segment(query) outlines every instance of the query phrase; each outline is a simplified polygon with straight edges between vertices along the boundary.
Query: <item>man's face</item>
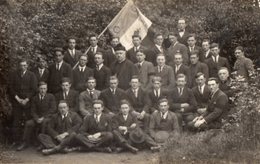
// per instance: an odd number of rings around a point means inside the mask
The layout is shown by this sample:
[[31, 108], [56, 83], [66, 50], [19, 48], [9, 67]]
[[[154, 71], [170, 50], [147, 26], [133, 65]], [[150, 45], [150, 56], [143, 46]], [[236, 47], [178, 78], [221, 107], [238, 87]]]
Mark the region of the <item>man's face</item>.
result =
[[228, 79], [229, 75], [227, 70], [219, 70], [218, 75], [220, 80], [222, 81], [226, 81]]
[[179, 28], [177, 29], [184, 30], [186, 28], [186, 24], [185, 20], [179, 20], [178, 23], [177, 27]]
[[169, 110], [169, 106], [167, 102], [161, 102], [159, 105], [159, 110], [163, 113], [167, 112]]
[[160, 66], [164, 66], [165, 64], [165, 57], [163, 56], [158, 56], [156, 62], [157, 60], [157, 64]]
[[28, 69], [28, 65], [27, 62], [23, 61], [25, 62], [20, 62], [19, 67], [22, 72], [26, 71]]
[[191, 64], [197, 64], [197, 63], [199, 59], [197, 55], [194, 54], [190, 56], [190, 60]]
[[163, 41], [163, 37], [164, 36], [160, 35], [156, 37], [154, 41], [155, 43], [156, 44], [160, 46], [162, 45]]
[[176, 82], [177, 86], [182, 88], [186, 85], [186, 81], [185, 77], [180, 77], [182, 78], [178, 78]]
[[191, 47], [195, 46], [196, 42], [195, 38], [193, 37], [189, 37], [187, 41], [187, 42], [189, 46], [190, 47]]
[[90, 45], [93, 47], [97, 46], [98, 41], [97, 38], [98, 37], [91, 37], [89, 41], [90, 41]]
[[113, 38], [111, 41], [111, 45], [112, 47], [116, 47], [119, 43], [119, 42], [118, 38]]
[[102, 112], [104, 108], [101, 104], [93, 104], [94, 112], [96, 115], [100, 115]]
[[182, 56], [183, 55], [178, 55], [180, 54], [176, 55], [175, 54], [174, 61], [176, 65], [178, 65], [182, 64], [183, 61]]
[[213, 47], [215, 48], [211, 48], [210, 50], [214, 56], [218, 56], [220, 51], [218, 47]]
[[69, 91], [69, 90], [71, 86], [72, 85], [68, 82], [63, 82], [61, 86], [63, 91], [65, 92]]
[[74, 39], [69, 39], [69, 49], [72, 49], [70, 50], [75, 49], [76, 44], [76, 40]]
[[145, 56], [144, 53], [140, 52], [137, 52], [136, 55], [137, 61], [141, 63], [142, 62], [145, 60]]
[[96, 64], [99, 65], [103, 63], [104, 61], [103, 56], [98, 54], [96, 54], [94, 58]]
[[88, 59], [87, 61], [87, 56], [81, 56], [79, 60], [79, 65], [82, 67], [86, 66]]
[[63, 60], [64, 56], [62, 53], [63, 52], [57, 51], [55, 53], [55, 60], [58, 64], [59, 63]]
[[202, 49], [205, 51], [203, 52], [207, 52], [210, 48], [209, 42], [205, 41], [207, 42], [202, 42]]
[[140, 87], [139, 86], [140, 84], [138, 79], [131, 79], [130, 84], [130, 85], [132, 89], [136, 89]]
[[171, 44], [175, 44], [177, 41], [177, 37], [173, 35], [169, 35], [168, 37]]
[[198, 86], [203, 86], [205, 84], [206, 80], [204, 76], [198, 76], [200, 77], [196, 78], [196, 82]]
[[238, 59], [243, 57], [244, 56], [244, 52], [243, 52], [240, 50], [236, 50], [235, 53], [236, 58]]
[[156, 81], [153, 82], [152, 85], [153, 83], [153, 88], [156, 90], [160, 89], [161, 85], [161, 82], [156, 80]]
[[128, 104], [122, 104], [120, 108], [123, 115], [128, 115], [130, 108]]
[[141, 42], [141, 39], [138, 37], [134, 37], [132, 40], [133, 43], [135, 47], [136, 47], [140, 46]]
[[47, 62], [45, 60], [41, 59], [40, 58], [39, 64], [39, 68], [43, 69], [44, 68], [47, 66]]
[[121, 62], [125, 60], [126, 58], [126, 52], [122, 50], [119, 50], [114, 53], [116, 53], [116, 57], [119, 63], [120, 62]]
[[61, 115], [65, 115], [69, 110], [69, 108], [67, 104], [65, 103], [59, 103], [58, 108], [59, 112]]
[[87, 88], [91, 90], [93, 90], [96, 86], [96, 81], [93, 79], [91, 79], [87, 81]]
[[118, 84], [118, 80], [117, 79], [114, 79], [110, 80], [110, 88], [115, 89], [117, 88]]
[[212, 80], [210, 81], [208, 81], [208, 87], [212, 94], [213, 93], [219, 88], [219, 85], [215, 82], [217, 81]]
[[39, 91], [40, 95], [45, 95], [47, 92], [47, 85], [42, 85], [40, 86], [39, 87]]

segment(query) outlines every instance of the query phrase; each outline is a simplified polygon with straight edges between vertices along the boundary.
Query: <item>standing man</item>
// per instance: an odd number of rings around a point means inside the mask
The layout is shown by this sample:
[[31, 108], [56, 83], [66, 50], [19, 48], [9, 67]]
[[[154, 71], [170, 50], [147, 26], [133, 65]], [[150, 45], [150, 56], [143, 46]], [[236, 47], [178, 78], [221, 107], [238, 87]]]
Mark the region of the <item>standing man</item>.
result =
[[33, 71], [33, 72], [35, 75], [37, 79], [37, 82], [39, 82], [43, 81], [47, 83], [49, 76], [49, 70], [47, 68], [47, 64], [46, 60], [42, 57], [39, 57], [37, 61], [39, 62], [37, 62], [37, 66]]
[[216, 43], [212, 43], [210, 47], [212, 53], [212, 57], [206, 60], [205, 62], [208, 66], [209, 70], [209, 77], [213, 77], [218, 78], [218, 70], [222, 67], [226, 67], [230, 73], [230, 66], [228, 60], [226, 58], [219, 56], [220, 48], [219, 50], [219, 45]]
[[70, 112], [71, 111], [78, 112], [78, 99], [79, 93], [76, 91], [72, 89], [71, 88], [71, 80], [68, 78], [63, 78], [61, 84], [62, 91], [58, 92], [59, 93], [55, 94], [56, 100], [58, 102], [62, 100], [65, 100], [67, 103], [69, 107]]
[[72, 79], [72, 70], [70, 65], [63, 61], [63, 59], [64, 57], [62, 48], [55, 48], [54, 54], [55, 58], [55, 62], [51, 65], [50, 64], [49, 71], [49, 77], [48, 81], [49, 91], [50, 93], [55, 94], [60, 91], [61, 91], [61, 84], [60, 86], [63, 77], [66, 77]]
[[96, 64], [95, 65], [94, 56], [97, 52], [103, 52], [104, 50], [102, 48], [98, 47], [98, 37], [95, 35], [93, 34], [89, 36], [90, 48], [88, 52], [87, 51], [88, 61], [87, 66], [93, 69], [94, 69]]
[[204, 39], [202, 42], [202, 53], [200, 55], [202, 56], [199, 56], [199, 60], [202, 62], [206, 62], [204, 61], [208, 59], [211, 58], [212, 55], [210, 51], [210, 41], [208, 39]]
[[85, 90], [86, 90], [86, 85], [85, 85], [88, 78], [93, 76], [93, 70], [85, 65], [87, 65], [88, 58], [87, 55], [81, 55], [79, 58], [79, 62], [78, 66], [75, 69], [74, 68], [72, 73], [73, 77], [73, 83], [72, 88], [73, 88], [80, 93], [81, 92]]
[[110, 119], [107, 115], [103, 113], [104, 107], [103, 101], [99, 100], [94, 100], [93, 103], [93, 113], [85, 118], [79, 130], [79, 132], [75, 138], [78, 143], [83, 146], [83, 149], [88, 150], [92, 150], [102, 152], [112, 152], [111, 148], [109, 147], [113, 138], [111, 123]]
[[23, 120], [27, 120], [31, 118], [31, 113], [30, 109], [32, 98], [35, 94], [37, 90], [37, 80], [35, 76], [32, 72], [28, 70], [28, 61], [24, 59], [23, 59], [19, 61], [19, 68], [15, 72], [11, 73], [9, 81], [9, 89], [13, 111], [13, 123], [12, 130], [14, 143], [18, 143], [19, 142], [21, 137], [20, 136], [22, 128], [22, 124]]
[[177, 33], [170, 33], [168, 36], [170, 44], [171, 44], [169, 48], [167, 49], [169, 58], [170, 61], [167, 62], [172, 63], [174, 63], [174, 59], [175, 55], [176, 54], [178, 53], [182, 55], [183, 63], [183, 64], [188, 65], [189, 61], [188, 51], [187, 47], [183, 44], [179, 43], [177, 40]]
[[20, 151], [28, 147], [31, 142], [32, 138], [32, 135], [35, 130], [36, 127], [40, 128], [40, 133], [45, 133], [46, 127], [47, 129], [47, 124], [51, 118], [51, 115], [55, 113], [56, 111], [56, 105], [55, 98], [52, 94], [48, 93], [47, 92], [47, 83], [43, 82], [39, 82], [39, 94], [37, 94], [32, 98], [31, 105], [31, 114], [33, 118], [27, 121], [26, 122], [24, 131], [23, 136], [23, 142], [17, 149], [17, 151]]
[[76, 39], [74, 38], [69, 38], [68, 41], [68, 48], [64, 53], [64, 61], [70, 65], [72, 69], [73, 67], [74, 69], [74, 67], [77, 63], [81, 54], [82, 54], [81, 51], [75, 49], [76, 45]]
[[183, 64], [183, 62], [182, 53], [181, 55], [178, 51], [174, 56], [174, 64], [172, 66], [174, 70], [175, 80], [178, 74], [184, 74], [186, 76], [187, 80], [187, 86], [190, 86], [190, 71], [188, 66]]
[[162, 81], [162, 88], [169, 90], [171, 90], [175, 85], [175, 81], [174, 72], [172, 68], [172, 67], [169, 66], [165, 64], [166, 60], [166, 58], [164, 54], [158, 54], [157, 57], [157, 66], [155, 66], [154, 70], [156, 75], [161, 77]]
[[86, 83], [87, 89], [84, 91], [80, 93], [79, 98], [79, 111], [83, 117], [89, 116], [93, 114], [93, 108], [92, 110], [93, 101], [98, 99], [100, 95], [101, 92], [100, 91], [95, 89], [96, 85], [96, 79], [92, 77], [89, 77]]
[[254, 71], [254, 67], [253, 63], [251, 59], [245, 57], [244, 52], [244, 48], [240, 46], [239, 46], [235, 48], [235, 55], [237, 59], [234, 65], [234, 68], [237, 72], [236, 76], [242, 76], [244, 77], [246, 81], [248, 81], [250, 73]]
[[189, 67], [190, 77], [190, 83], [189, 87], [191, 88], [195, 86], [196, 86], [196, 79], [195, 77], [198, 72], [200, 72], [204, 74], [207, 80], [209, 76], [209, 70], [207, 64], [203, 63], [199, 61], [199, 55], [197, 51], [193, 51], [190, 56], [190, 63], [191, 63]]
[[113, 36], [110, 42], [110, 45], [106, 51], [105, 54], [106, 55], [108, 60], [107, 61], [106, 66], [110, 68], [111, 68], [111, 65], [116, 61], [116, 57], [114, 48], [120, 43], [119, 41], [119, 37]]
[[120, 44], [118, 44], [115, 48], [117, 60], [115, 63], [114, 62], [111, 68], [112, 74], [113, 75], [117, 76], [117, 77], [119, 81], [118, 87], [124, 90], [126, 90], [130, 87], [129, 84], [130, 81], [132, 76], [138, 74], [137, 69], [133, 63], [130, 60], [126, 59], [126, 51], [125, 47]]
[[206, 112], [197, 117], [188, 124], [189, 127], [194, 130], [201, 130], [210, 129], [215, 128], [213, 129], [219, 128], [222, 126], [221, 119], [226, 110], [228, 106], [228, 99], [227, 95], [220, 90], [219, 87], [218, 79], [216, 78], [209, 78], [208, 82], [208, 86], [211, 92], [210, 100], [208, 104], [208, 106]]
[[177, 28], [178, 34], [178, 38], [177, 38], [180, 43], [186, 45], [187, 47], [187, 41], [189, 34], [189, 33], [186, 29], [186, 22], [184, 18], [180, 18], [178, 21]]
[[145, 60], [146, 56], [146, 55], [142, 49], [139, 49], [136, 53], [137, 63], [134, 65], [137, 67], [138, 71], [138, 76], [141, 84], [141, 88], [145, 89], [146, 88], [147, 88], [149, 81], [149, 74], [153, 72], [154, 72], [154, 67], [152, 63]]
[[141, 40], [142, 42], [141, 36], [137, 34], [134, 34], [132, 37], [132, 42], [134, 46], [130, 49], [127, 52], [127, 59], [128, 59], [134, 63], [137, 63], [137, 59], [136, 54], [138, 50], [142, 49], [143, 51], [144, 52], [146, 48], [145, 47], [141, 45]]
[[196, 35], [194, 34], [189, 34], [188, 39], [187, 37], [188, 49], [188, 55], [190, 58], [191, 53], [195, 51], [198, 53], [198, 56], [201, 56], [202, 52], [202, 51], [201, 47], [197, 46], [196, 43], [197, 42], [196, 39]]
[[109, 68], [103, 64], [104, 61], [103, 54], [102, 52], [98, 52], [95, 54], [95, 58], [96, 68], [94, 70], [94, 77], [96, 80], [96, 88], [101, 91], [109, 87], [109, 79], [111, 75], [111, 72]]

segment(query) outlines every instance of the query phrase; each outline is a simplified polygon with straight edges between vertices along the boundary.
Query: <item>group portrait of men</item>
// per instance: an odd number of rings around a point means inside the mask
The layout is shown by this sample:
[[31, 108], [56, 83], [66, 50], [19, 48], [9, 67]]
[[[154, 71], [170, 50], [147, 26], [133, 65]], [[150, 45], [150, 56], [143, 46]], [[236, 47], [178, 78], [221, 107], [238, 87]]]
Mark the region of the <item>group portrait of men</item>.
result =
[[9, 90], [13, 111], [12, 136], [18, 152], [32, 145], [37, 145], [37, 150], [46, 155], [63, 152], [80, 151], [116, 152], [117, 153], [126, 150], [136, 153], [140, 150], [148, 148], [153, 151], [159, 151], [170, 138], [179, 138], [184, 131], [194, 133], [205, 130], [222, 128], [222, 120], [228, 113], [230, 106], [230, 98], [232, 94], [230, 72], [236, 70], [236, 75], [243, 77], [247, 81], [251, 72], [254, 68], [252, 61], [245, 56], [243, 47], [239, 46], [235, 48], [234, 54], [237, 59], [233, 68], [225, 57], [220, 56], [220, 46], [216, 43], [211, 43], [209, 39], [204, 39], [200, 47], [196, 42], [196, 35], [187, 31], [185, 19], [181, 18], [178, 20], [177, 31], [168, 34], [168, 45], [163, 44], [164, 36], [159, 33], [154, 36], [154, 44], [149, 48], [141, 45], [142, 38], [137, 34], [133, 34], [132, 39], [133, 47], [128, 50], [121, 44], [118, 37], [111, 37], [110, 47], [103, 49], [98, 46], [98, 37], [94, 35], [89, 36], [90, 48], [86, 53], [76, 49], [76, 38], [68, 38], [68, 49], [54, 48], [54, 62], [48, 66], [46, 60], [43, 56], [38, 58], [36, 68], [28, 70], [29, 62], [25, 59], [20, 60], [18, 69], [10, 74]]

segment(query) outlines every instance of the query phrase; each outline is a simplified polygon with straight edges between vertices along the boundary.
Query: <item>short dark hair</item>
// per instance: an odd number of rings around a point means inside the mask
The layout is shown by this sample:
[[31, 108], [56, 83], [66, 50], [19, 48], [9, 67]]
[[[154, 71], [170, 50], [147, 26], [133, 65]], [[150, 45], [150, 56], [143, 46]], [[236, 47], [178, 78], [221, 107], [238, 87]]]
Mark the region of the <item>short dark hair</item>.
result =
[[102, 56], [102, 59], [104, 59], [103, 56], [104, 56], [102, 52], [101, 51], [97, 51], [95, 55], [93, 56], [100, 55]]
[[214, 77], [212, 77], [208, 79], [208, 83], [210, 81], [215, 81], [217, 85], [218, 83], [219, 85], [219, 79]]
[[193, 50], [195, 51], [191, 51], [190, 57], [192, 55], [197, 55], [195, 56], [199, 57], [199, 51], [197, 50]]
[[153, 84], [156, 80], [157, 81], [162, 82], [162, 78], [159, 76], [154, 76], [152, 79]]
[[87, 78], [87, 82], [90, 80], [95, 80], [96, 83], [96, 79], [92, 76], [91, 76]]
[[208, 39], [203, 39], [202, 44], [204, 42], [208, 42], [210, 45], [210, 40]]
[[242, 50], [240, 51], [244, 52], [244, 48], [242, 46], [238, 46], [235, 48], [235, 52], [237, 50]]
[[19, 64], [23, 62], [26, 62], [28, 65], [28, 60], [25, 58], [23, 58], [19, 60]]
[[179, 35], [175, 32], [171, 32], [168, 34], [168, 38], [169, 36], [173, 36], [177, 37]]
[[41, 81], [38, 83], [38, 87], [42, 86], [43, 85], [47, 85], [47, 83], [43, 81]]
[[205, 79], [205, 74], [201, 73], [203, 72], [199, 72], [195, 75], [195, 79], [200, 78], [198, 77], [203, 76]]
[[76, 37], [72, 36], [70, 38], [69, 36], [67, 40], [68, 42], [72, 39], [75, 40], [76, 43]]
[[131, 105], [129, 101], [125, 99], [122, 99], [120, 102], [120, 106], [124, 104], [127, 104], [130, 108], [131, 106]]
[[54, 49], [54, 53], [59, 52], [61, 52], [63, 55], [63, 49], [61, 47], [57, 47]]
[[65, 100], [60, 100], [58, 104], [58, 105], [62, 103], [68, 104], [67, 105], [69, 108], [68, 102]]
[[191, 38], [189, 37], [194, 37], [195, 41], [196, 39], [196, 34], [191, 33], [191, 34], [188, 35], [187, 39]]
[[64, 83], [67, 82], [71, 84], [71, 79], [67, 77], [63, 77], [61, 81], [63, 81], [60, 83]]
[[94, 100], [92, 104], [93, 107], [94, 105], [95, 104], [101, 104], [102, 107], [104, 107], [104, 102], [103, 101], [98, 99], [99, 100]]
[[79, 59], [83, 56], [87, 58], [88, 60], [88, 56], [85, 54], [81, 54], [79, 58]]
[[109, 80], [117, 80], [118, 82], [118, 78], [115, 76], [110, 76]]
[[155, 39], [159, 36], [163, 36], [163, 34], [161, 33], [157, 33], [154, 35], [154, 39]]
[[131, 81], [133, 79], [138, 79], [139, 82], [139, 77], [136, 75], [134, 75], [131, 77]]
[[186, 81], [186, 76], [184, 74], [180, 73], [181, 74], [177, 74], [176, 79], [176, 80], [180, 78], [185, 78]]
[[167, 102], [169, 105], [169, 102], [167, 98], [163, 97], [164, 98], [160, 98], [158, 101], [158, 105], [159, 105], [164, 102]]
[[96, 37], [94, 38], [98, 39], [98, 36], [95, 34], [90, 34], [89, 37], [89, 39], [93, 37]]
[[216, 48], [219, 48], [219, 44], [217, 43], [213, 43], [210, 45], [210, 49], [218, 47]]
[[142, 39], [140, 35], [136, 34], [134, 34], [133, 36], [132, 34], [132, 39], [136, 38], [136, 37], [140, 39], [141, 40]]

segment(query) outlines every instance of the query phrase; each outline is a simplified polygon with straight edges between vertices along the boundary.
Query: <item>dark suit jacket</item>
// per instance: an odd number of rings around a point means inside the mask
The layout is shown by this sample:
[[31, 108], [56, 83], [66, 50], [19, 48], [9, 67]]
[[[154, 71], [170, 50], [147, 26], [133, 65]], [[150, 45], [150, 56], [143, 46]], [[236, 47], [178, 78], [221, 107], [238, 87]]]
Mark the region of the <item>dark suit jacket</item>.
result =
[[66, 100], [69, 106], [69, 110], [71, 111], [78, 112], [78, 101], [79, 93], [76, 91], [72, 89], [70, 89], [67, 97], [65, 98], [67, 99], [64, 99], [63, 91], [61, 91], [56, 94], [55, 93], [56, 101], [59, 102], [60, 100]]
[[196, 87], [196, 78], [195, 78], [197, 73], [200, 72], [204, 74], [207, 80], [209, 76], [209, 70], [207, 64], [203, 63], [198, 61], [198, 63], [194, 65], [191, 64], [189, 67], [190, 75], [190, 88], [194, 87], [195, 85]]
[[218, 78], [218, 70], [222, 67], [227, 67], [229, 71], [229, 73], [231, 69], [228, 61], [226, 58], [222, 57], [219, 56], [218, 63], [214, 62], [212, 57], [206, 60], [205, 62], [208, 66], [209, 70], [209, 77], [214, 77]]
[[151, 46], [148, 50], [146, 56], [146, 61], [148, 61], [152, 63], [153, 63], [154, 66], [158, 65], [157, 64], [156, 59], [158, 54], [161, 53], [165, 54], [165, 56], [167, 52], [165, 48], [163, 46], [163, 50], [162, 52], [157, 48], [155, 44]]
[[79, 130], [79, 133], [85, 135], [85, 136], [92, 135], [96, 133], [100, 132], [102, 136], [102, 132], [110, 132], [112, 131], [111, 122], [109, 118], [106, 114], [102, 113], [100, 117], [100, 119], [98, 123], [96, 121], [93, 114], [84, 118], [83, 122]]
[[172, 68], [173, 67], [171, 67], [167, 65], [166, 64], [163, 68], [162, 72], [159, 72], [159, 70], [158, 66], [155, 66], [154, 69], [156, 75], [161, 77], [162, 81], [162, 88], [163, 88], [167, 89], [172, 90], [172, 89], [175, 85], [175, 79], [174, 72]]
[[111, 65], [115, 62], [116, 62], [117, 59], [116, 58], [115, 52], [112, 50], [114, 48], [110, 46], [111, 47], [107, 47], [109, 48], [105, 50], [106, 58], [107, 58], [107, 62], [105, 63], [104, 64], [111, 69]]
[[178, 31], [177, 32], [178, 36], [177, 37], [178, 42], [179, 42], [187, 46], [188, 45], [187, 42], [188, 37], [190, 33], [189, 33], [186, 29], [182, 37], [180, 35]]
[[106, 66], [104, 64], [100, 70], [94, 69], [94, 77], [96, 80], [96, 89], [101, 90], [99, 91], [106, 89], [104, 88], [108, 88], [109, 86], [109, 79], [111, 75], [111, 70]]
[[86, 90], [86, 81], [87, 81], [89, 77], [93, 77], [93, 70], [91, 68], [87, 67], [86, 66], [84, 72], [80, 72], [79, 67], [78, 67], [74, 69], [72, 73], [73, 77], [73, 80], [72, 87], [80, 93], [81, 92], [85, 90]]
[[32, 115], [35, 121], [39, 119], [37, 118], [45, 117], [43, 118], [49, 117], [53, 114], [56, 113], [57, 109], [55, 98], [52, 94], [48, 93], [44, 96], [43, 100], [40, 100], [39, 94], [35, 95], [32, 99], [31, 104], [31, 109]]
[[159, 97], [157, 97], [154, 93], [154, 89], [152, 89], [148, 91], [146, 95], [146, 101], [145, 99], [147, 106], [148, 104], [149, 110], [145, 112], [147, 113], [150, 113], [151, 114], [156, 110], [158, 110], [158, 103], [159, 99], [163, 98], [167, 98], [168, 100], [169, 96], [168, 94], [169, 94], [168, 90], [161, 89], [161, 92]]
[[106, 88], [108, 89], [103, 90], [100, 95], [100, 99], [103, 101], [105, 106], [107, 110], [116, 114], [119, 112], [120, 106], [120, 101], [124, 99], [128, 99], [127, 98], [125, 91], [119, 88], [117, 88], [115, 94], [112, 93], [110, 89], [111, 88]]
[[46, 68], [45, 68], [42, 76], [40, 76], [40, 73], [38, 67], [32, 70], [32, 71], [35, 75], [37, 79], [37, 82], [43, 81], [47, 83], [48, 82], [49, 74], [49, 70]]
[[207, 110], [205, 114], [203, 114], [203, 117], [207, 123], [208, 124], [215, 122], [213, 123], [220, 123], [224, 113], [225, 113], [228, 107], [228, 99], [227, 95], [220, 90], [218, 90], [209, 101], [208, 104]]
[[111, 71], [112, 71], [112, 75], [118, 76], [117, 77], [119, 81], [118, 87], [124, 90], [128, 89], [130, 86], [129, 87], [129, 82], [130, 82], [133, 75], [138, 75], [138, 72], [136, 67], [132, 62], [127, 59], [126, 60], [120, 63], [117, 60], [113, 65]]
[[227, 81], [223, 81], [219, 80], [219, 89], [225, 93], [228, 97], [232, 97], [234, 92], [235, 91], [231, 89], [231, 81], [230, 77]]
[[53, 116], [49, 123], [47, 130], [48, 134], [52, 137], [55, 138], [56, 136], [65, 132], [67, 132], [70, 134], [73, 132], [77, 132], [81, 125], [82, 121], [81, 117], [77, 114], [77, 113], [69, 111], [67, 116], [62, 121], [62, 118], [60, 114], [58, 113], [54, 115]]
[[[133, 47], [127, 51], [126, 55], [127, 59], [128, 59], [134, 63], [137, 63], [138, 62], [136, 56], [136, 52], [134, 51], [134, 47]], [[141, 45], [140, 45], [139, 49], [142, 49], [146, 55], [147, 48]]]
[[33, 72], [27, 70], [23, 76], [22, 78], [21, 73], [20, 71], [16, 71], [12, 73], [11, 73], [9, 81], [9, 89], [11, 98], [16, 102], [15, 97], [16, 95], [23, 99], [27, 98], [31, 99], [35, 94], [37, 90], [37, 80]]
[[93, 94], [93, 98], [92, 99], [88, 90], [85, 91], [81, 92], [79, 96], [79, 110], [82, 116], [86, 116], [91, 114], [93, 113], [93, 109], [92, 105], [93, 101], [98, 99], [100, 95], [101, 92], [98, 90], [94, 90]]
[[76, 65], [79, 60], [79, 58], [82, 54], [82, 52], [78, 50], [75, 50], [75, 54], [74, 58], [72, 57], [69, 51], [70, 50], [66, 50], [64, 53], [64, 61], [70, 65], [72, 69], [75, 65]]
[[185, 45], [178, 42], [174, 45], [171, 45], [167, 50], [168, 52], [167, 53], [169, 57], [169, 62], [168, 60], [169, 65], [172, 65], [174, 62], [174, 55], [178, 52], [180, 52], [182, 55], [183, 60], [183, 64], [188, 65], [189, 61], [188, 50], [186, 46]]
[[61, 85], [62, 79], [63, 77], [67, 77], [71, 79], [72, 79], [72, 69], [70, 65], [63, 61], [62, 66], [61, 64], [60, 70], [57, 70], [56, 67], [56, 63], [52, 63], [54, 64], [50, 65], [49, 70], [48, 89], [49, 92], [54, 94], [60, 91], [61, 91]]
[[[88, 61], [87, 66], [93, 69], [95, 68], [96, 64], [94, 60], [94, 55], [96, 54], [92, 54], [94, 53], [90, 50], [92, 49], [90, 49], [87, 54], [88, 58]], [[102, 48], [98, 47], [97, 48], [96, 52], [101, 52], [104, 54], [105, 56], [104, 50]], [[104, 61], [105, 59], [104, 63], [106, 60], [106, 55], [105, 57], [104, 55]]]
[[209, 100], [210, 94], [210, 90], [209, 90], [207, 85], [205, 85], [204, 90], [202, 95], [200, 92], [198, 86], [193, 87], [192, 90], [193, 93], [197, 103], [198, 107], [199, 108], [203, 108], [207, 107], [207, 104]]
[[204, 63], [207, 59], [211, 58], [212, 54], [209, 50], [209, 52], [207, 58], [206, 56], [206, 52], [202, 51], [199, 57], [199, 60]]
[[[203, 54], [202, 49], [202, 48], [196, 45], [195, 44], [194, 51], [197, 51], [198, 53], [199, 58], [201, 55], [202, 57], [202, 52]], [[191, 53], [190, 49], [191, 48], [187, 47], [188, 51], [188, 55], [190, 58]]]
[[141, 86], [143, 89], [146, 88], [149, 82], [149, 78], [148, 74], [152, 72], [154, 72], [154, 67], [152, 63], [147, 61], [144, 61], [140, 69], [138, 67], [138, 63], [135, 64], [136, 68], [137, 68], [138, 72], [139, 79], [141, 83]]
[[125, 121], [123, 116], [122, 113], [119, 113], [113, 117], [112, 122], [112, 127], [114, 130], [118, 130], [118, 127], [121, 126], [125, 126], [129, 129], [127, 130], [130, 131], [133, 129], [130, 126], [135, 123], [135, 124], [139, 125], [137, 123], [137, 118], [132, 115], [129, 113], [127, 118]]
[[146, 94], [145, 91], [140, 88], [138, 89], [138, 93], [137, 95], [139, 96], [135, 97], [135, 95], [132, 89], [130, 87], [126, 92], [127, 97], [130, 103], [134, 109], [136, 111], [140, 113], [140, 112], [144, 111], [148, 111], [149, 107], [147, 103], [146, 104], [146, 100], [145, 98]]
[[168, 111], [168, 115], [167, 115], [166, 119], [162, 119], [161, 114], [161, 112], [155, 112], [151, 115], [150, 119], [149, 130], [150, 135], [154, 138], [156, 132], [159, 131], [165, 131], [169, 132], [171, 136], [173, 136], [180, 133], [180, 128], [176, 114], [170, 111]]
[[191, 79], [190, 75], [191, 77], [190, 72], [190, 70], [188, 66], [182, 64], [177, 72], [176, 71], [176, 66], [175, 63], [172, 67], [174, 71], [175, 78], [176, 80], [177, 75], [180, 74], [184, 74], [186, 77], [187, 84], [185, 85], [190, 86], [190, 81], [191, 83], [190, 77]]
[[197, 103], [192, 91], [192, 90], [186, 87], [184, 87], [183, 92], [181, 96], [180, 97], [178, 89], [176, 86], [170, 94], [170, 99], [169, 97], [171, 104], [171, 109], [178, 112], [181, 108], [181, 104], [184, 103], [188, 103], [190, 107], [184, 108], [184, 113], [193, 112], [197, 109]]

